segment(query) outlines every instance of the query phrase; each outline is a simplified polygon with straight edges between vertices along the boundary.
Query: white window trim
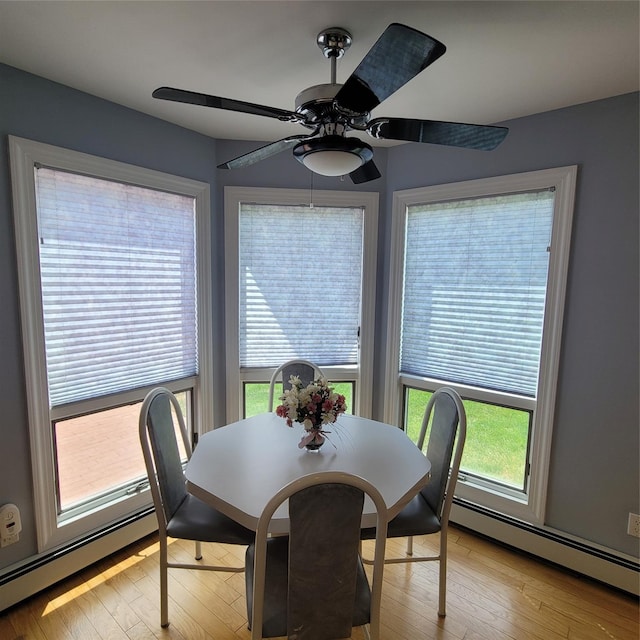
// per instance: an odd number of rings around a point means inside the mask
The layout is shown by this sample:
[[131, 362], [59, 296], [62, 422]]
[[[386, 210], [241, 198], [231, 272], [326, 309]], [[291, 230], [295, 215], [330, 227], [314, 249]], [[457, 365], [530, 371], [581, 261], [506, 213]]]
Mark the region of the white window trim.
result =
[[[309, 190], [247, 187], [225, 187], [224, 193], [225, 221], [225, 284], [226, 332], [226, 402], [228, 423], [238, 420], [242, 412], [241, 378], [239, 356], [239, 212], [241, 203], [254, 203], [280, 205], [309, 205]], [[353, 412], [364, 417], [371, 417], [373, 372], [377, 254], [378, 192], [365, 192], [313, 190], [313, 205], [328, 206], [362, 207], [364, 211], [363, 267], [361, 318], [368, 320], [360, 325], [360, 353], [359, 372], [352, 376], [353, 368], [333, 371], [329, 368], [323, 367], [333, 380], [357, 379], [357, 390]]]
[[117, 501], [107, 508], [88, 513], [59, 525], [56, 510], [53, 446], [50, 424], [43, 316], [41, 299], [34, 166], [40, 164], [56, 168], [194, 197], [196, 204], [198, 291], [199, 376], [194, 388], [195, 402], [194, 429], [201, 432], [214, 421], [211, 394], [205, 391], [212, 388], [211, 335], [211, 271], [210, 192], [208, 184], [9, 135], [9, 142], [18, 269], [32, 466], [38, 552], [51, 549], [150, 504], [150, 496], [148, 491]]
[[[401, 400], [404, 381], [399, 374], [400, 337], [405, 228], [407, 207], [417, 204], [552, 188], [556, 191], [546, 300], [542, 342], [540, 375], [531, 435], [529, 487], [526, 494], [519, 497], [487, 488], [479, 483], [459, 480], [455, 494], [470, 501], [535, 524], [543, 524], [544, 520], [562, 329], [577, 170], [576, 165], [394, 192], [393, 196], [388, 325], [391, 329], [388, 336], [386, 355], [385, 421], [400, 425], [402, 406]], [[466, 388], [460, 387], [459, 391], [467, 397], [473, 397]], [[483, 400], [476, 391], [476, 399]]]

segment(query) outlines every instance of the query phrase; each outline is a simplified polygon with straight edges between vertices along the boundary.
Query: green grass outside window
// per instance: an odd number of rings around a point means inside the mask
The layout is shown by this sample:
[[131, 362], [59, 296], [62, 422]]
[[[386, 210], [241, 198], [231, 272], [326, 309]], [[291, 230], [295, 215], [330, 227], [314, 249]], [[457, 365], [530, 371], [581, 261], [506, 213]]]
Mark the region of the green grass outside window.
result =
[[[530, 412], [469, 400], [463, 401], [467, 418], [467, 436], [461, 465], [461, 469], [473, 475], [483, 477], [523, 490], [527, 455]], [[425, 409], [432, 393], [415, 389], [407, 389], [406, 432], [413, 441], [417, 442]]]

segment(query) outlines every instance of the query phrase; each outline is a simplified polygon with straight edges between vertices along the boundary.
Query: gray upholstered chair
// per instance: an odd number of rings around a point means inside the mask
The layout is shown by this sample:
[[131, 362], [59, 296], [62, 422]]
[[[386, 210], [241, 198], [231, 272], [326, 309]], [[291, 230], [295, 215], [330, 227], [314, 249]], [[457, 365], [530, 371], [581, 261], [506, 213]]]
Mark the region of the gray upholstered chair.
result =
[[[300, 478], [285, 486], [266, 505], [259, 520], [255, 544], [248, 547], [246, 557], [247, 612], [252, 640], [281, 636], [299, 640], [332, 640], [350, 637], [352, 626], [369, 625], [371, 639], [379, 640], [379, 621], [387, 521], [386, 505], [380, 493], [365, 479], [346, 473], [333, 471], [314, 473]], [[370, 588], [359, 553], [361, 521], [365, 493], [375, 504], [377, 515], [373, 574]], [[268, 537], [269, 523], [276, 509], [288, 498], [290, 524], [289, 537]]]
[[250, 545], [254, 539], [254, 532], [242, 526], [187, 492], [173, 418], [175, 414], [187, 457], [191, 456], [191, 448], [181, 409], [176, 397], [169, 390], [159, 387], [148, 393], [142, 405], [139, 420], [139, 435], [159, 528], [160, 565], [161, 626], [169, 626], [168, 608], [167, 568], [175, 568], [241, 572], [245, 567], [216, 566], [201, 564], [188, 564], [168, 562], [167, 537], [192, 540], [196, 543], [195, 558], [201, 560], [201, 541], [243, 545]]
[[[432, 465], [431, 480], [394, 519], [389, 521], [387, 537], [408, 537], [407, 548], [407, 556], [403, 558], [387, 558], [384, 563], [439, 561], [439, 599], [438, 616], [445, 617], [446, 610], [447, 535], [451, 506], [466, 437], [466, 414], [459, 394], [451, 388], [443, 387], [432, 394], [425, 410], [418, 442], [418, 447], [423, 450], [427, 427], [431, 425], [426, 454]], [[439, 552], [436, 556], [417, 557], [413, 555], [413, 536], [433, 534], [440, 533]], [[372, 539], [376, 532], [370, 529], [362, 529], [362, 540]]]
[[268, 407], [269, 412], [273, 411], [274, 405], [275, 386], [280, 379], [282, 382], [283, 390], [287, 390], [291, 388], [289, 380], [292, 375], [298, 376], [305, 386], [317, 379], [324, 376], [322, 370], [316, 365], [308, 360], [300, 359], [293, 359], [279, 366], [273, 374], [270, 381]]

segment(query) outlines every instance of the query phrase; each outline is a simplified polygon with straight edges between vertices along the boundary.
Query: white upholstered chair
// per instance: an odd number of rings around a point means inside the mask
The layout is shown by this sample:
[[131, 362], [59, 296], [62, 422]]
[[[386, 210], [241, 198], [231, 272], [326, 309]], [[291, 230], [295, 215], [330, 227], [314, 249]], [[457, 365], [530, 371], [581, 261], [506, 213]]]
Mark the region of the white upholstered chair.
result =
[[[266, 505], [259, 520], [255, 544], [248, 547], [246, 557], [247, 610], [252, 640], [282, 636], [298, 640], [333, 640], [350, 636], [352, 627], [369, 624], [370, 637], [374, 640], [380, 639], [380, 609], [387, 521], [386, 504], [377, 489], [361, 477], [342, 472], [326, 471], [303, 476], [285, 486]], [[377, 510], [372, 582], [370, 586], [359, 554], [361, 520], [365, 494], [371, 498]], [[275, 511], [285, 500], [289, 500], [290, 536], [268, 537], [269, 523]]]
[[300, 359], [294, 359], [281, 364], [274, 372], [270, 381], [268, 405], [268, 412], [274, 411], [274, 401], [275, 389], [277, 382], [282, 381], [283, 390], [287, 390], [291, 388], [289, 380], [292, 375], [298, 376], [305, 386], [317, 379], [324, 376], [322, 370], [316, 365], [308, 360]]
[[189, 564], [168, 562], [168, 537], [191, 540], [196, 542], [195, 559], [202, 559], [200, 541], [242, 545], [248, 545], [254, 542], [254, 533], [187, 492], [173, 416], [177, 418], [178, 428], [187, 456], [191, 456], [191, 448], [180, 405], [174, 394], [165, 388], [159, 387], [148, 393], [142, 405], [139, 418], [139, 436], [158, 523], [160, 552], [160, 577], [161, 627], [169, 626], [168, 611], [168, 587], [167, 568], [197, 569], [239, 572], [243, 571], [244, 567], [217, 566], [201, 564]]
[[[447, 537], [450, 511], [466, 437], [466, 414], [459, 394], [451, 388], [443, 387], [433, 393], [425, 410], [417, 446], [423, 451], [426, 434], [429, 427], [429, 437], [425, 454], [432, 464], [431, 480], [394, 519], [389, 521], [387, 537], [407, 537], [407, 556], [402, 558], [387, 558], [384, 563], [395, 563], [433, 561], [439, 561], [439, 600], [438, 615], [444, 617], [446, 612]], [[432, 556], [413, 556], [413, 537], [439, 533], [439, 553]], [[376, 533], [370, 529], [362, 529], [362, 539], [372, 539]]]

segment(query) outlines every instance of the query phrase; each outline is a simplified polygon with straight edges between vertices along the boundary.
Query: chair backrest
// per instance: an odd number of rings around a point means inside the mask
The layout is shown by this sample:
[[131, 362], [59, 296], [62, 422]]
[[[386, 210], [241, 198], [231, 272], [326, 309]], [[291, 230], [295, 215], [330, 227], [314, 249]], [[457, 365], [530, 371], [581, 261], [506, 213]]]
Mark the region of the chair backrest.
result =
[[165, 388], [159, 387], [149, 392], [142, 405], [139, 420], [139, 435], [154, 504], [160, 526], [164, 523], [165, 527], [187, 495], [183, 470], [172, 412], [175, 413], [187, 457], [192, 454], [185, 423], [179, 403], [172, 392]]
[[[341, 638], [350, 636], [356, 608], [366, 606], [365, 619], [360, 623], [370, 622], [371, 638], [379, 638], [379, 614], [388, 516], [384, 500], [375, 487], [361, 477], [342, 472], [320, 472], [301, 477], [281, 489], [267, 504], [259, 520], [256, 536], [255, 555], [252, 630], [262, 629], [265, 564], [269, 523], [278, 506], [288, 499], [290, 525], [289, 536], [288, 602], [287, 618], [288, 636], [292, 638]], [[376, 543], [370, 597], [364, 603], [356, 597], [356, 582], [358, 571], [361, 522], [365, 493], [373, 502], [377, 510]]]
[[297, 376], [305, 386], [324, 375], [321, 369], [316, 365], [308, 360], [300, 359], [295, 359], [286, 362], [279, 366], [273, 374], [270, 381], [268, 407], [269, 412], [273, 411], [274, 405], [275, 386], [278, 380], [282, 379], [283, 390], [287, 390], [291, 389], [290, 376]]
[[448, 518], [466, 437], [466, 414], [459, 394], [451, 388], [443, 387], [433, 393], [426, 407], [418, 442], [418, 446], [422, 451], [428, 426], [430, 426], [426, 455], [431, 463], [431, 480], [421, 491], [424, 498], [441, 521]]

